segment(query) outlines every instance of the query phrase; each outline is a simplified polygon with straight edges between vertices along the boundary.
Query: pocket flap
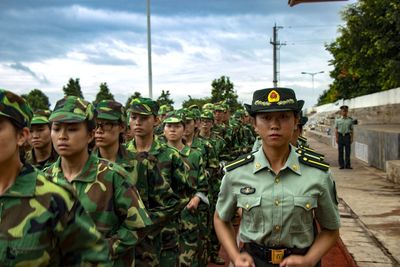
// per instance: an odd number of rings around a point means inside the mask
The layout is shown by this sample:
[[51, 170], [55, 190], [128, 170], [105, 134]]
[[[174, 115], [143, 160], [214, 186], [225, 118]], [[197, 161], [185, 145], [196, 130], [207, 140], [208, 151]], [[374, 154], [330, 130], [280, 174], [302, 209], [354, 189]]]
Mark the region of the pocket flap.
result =
[[308, 211], [312, 209], [317, 207], [317, 202], [316, 198], [308, 196], [295, 196], [294, 199], [294, 205], [298, 207], [302, 207], [304, 209]]
[[238, 207], [240, 207], [248, 211], [253, 208], [261, 205], [261, 196], [253, 196], [243, 195], [239, 195], [238, 198], [238, 204], [237, 202]]

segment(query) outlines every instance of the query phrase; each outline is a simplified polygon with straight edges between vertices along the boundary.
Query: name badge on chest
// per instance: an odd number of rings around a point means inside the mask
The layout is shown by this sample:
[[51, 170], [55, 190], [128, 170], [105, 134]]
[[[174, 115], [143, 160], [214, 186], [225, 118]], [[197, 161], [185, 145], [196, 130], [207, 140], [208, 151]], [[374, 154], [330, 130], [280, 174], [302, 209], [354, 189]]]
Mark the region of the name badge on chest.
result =
[[244, 187], [240, 189], [240, 193], [243, 194], [247, 195], [254, 194], [256, 190], [255, 188], [251, 187]]

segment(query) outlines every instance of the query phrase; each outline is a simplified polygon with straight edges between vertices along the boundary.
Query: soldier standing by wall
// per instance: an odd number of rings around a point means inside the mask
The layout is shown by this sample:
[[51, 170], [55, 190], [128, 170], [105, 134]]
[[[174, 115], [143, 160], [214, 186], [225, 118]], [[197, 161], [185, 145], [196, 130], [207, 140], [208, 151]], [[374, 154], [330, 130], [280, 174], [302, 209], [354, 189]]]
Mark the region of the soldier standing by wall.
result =
[[[340, 107], [340, 111], [341, 117], [336, 119], [335, 124], [336, 142], [338, 145], [338, 154], [339, 168], [342, 169], [346, 168], [347, 169], [352, 169], [350, 160], [351, 150], [351, 145], [353, 141], [353, 119], [350, 117], [348, 117], [348, 106], [344, 105]], [[343, 158], [343, 153], [345, 154]]]

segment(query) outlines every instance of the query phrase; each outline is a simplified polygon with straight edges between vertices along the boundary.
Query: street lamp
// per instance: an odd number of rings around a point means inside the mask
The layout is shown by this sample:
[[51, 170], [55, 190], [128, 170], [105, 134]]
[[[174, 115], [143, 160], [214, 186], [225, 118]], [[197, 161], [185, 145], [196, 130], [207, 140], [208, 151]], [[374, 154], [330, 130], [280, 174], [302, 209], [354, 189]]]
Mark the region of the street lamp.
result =
[[151, 26], [150, 15], [151, 17], [150, 8], [150, 0], [147, 0], [147, 36], [148, 54], [148, 74], [149, 92], [149, 97], [152, 98], [152, 69], [151, 50]]
[[301, 74], [306, 74], [311, 75], [312, 79], [312, 88], [314, 92], [314, 76], [318, 74], [324, 73], [324, 71], [320, 71], [318, 72], [312, 72], [314, 73], [308, 72], [301, 72]]

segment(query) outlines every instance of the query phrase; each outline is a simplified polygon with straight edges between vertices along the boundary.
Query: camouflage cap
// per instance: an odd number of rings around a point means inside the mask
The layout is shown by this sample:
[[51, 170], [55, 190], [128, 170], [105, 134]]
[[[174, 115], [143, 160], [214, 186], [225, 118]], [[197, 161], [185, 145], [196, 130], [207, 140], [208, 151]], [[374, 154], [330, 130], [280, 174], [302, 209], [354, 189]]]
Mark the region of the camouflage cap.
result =
[[163, 122], [164, 123], [180, 123], [184, 122], [185, 118], [183, 113], [178, 111], [171, 111], [167, 113], [166, 117]]
[[92, 104], [88, 102], [81, 98], [74, 96], [65, 96], [64, 98], [59, 100], [56, 104], [54, 109], [49, 119], [50, 122], [82, 122], [86, 120], [91, 121], [94, 119], [94, 108]]
[[202, 106], [202, 110], [209, 110], [213, 111], [215, 107], [214, 108], [214, 104], [211, 103], [207, 103]]
[[102, 100], [97, 104], [95, 108], [96, 118], [101, 119], [115, 121], [119, 121], [125, 123], [126, 119], [126, 114], [125, 109], [122, 104], [116, 101], [110, 100]]
[[226, 110], [224, 106], [220, 104], [214, 104], [214, 111], [221, 111], [225, 112]]
[[26, 127], [30, 127], [30, 122], [32, 118], [33, 114], [31, 109], [26, 100], [19, 96], [9, 91], [0, 88], [0, 115], [10, 118], [17, 126], [21, 128]]
[[194, 117], [194, 119], [198, 120], [199, 118], [200, 120], [201, 112], [199, 109], [194, 108], [194, 109], [189, 110], [193, 113]]
[[286, 111], [293, 111], [300, 112], [304, 104], [304, 100], [297, 100], [294, 90], [289, 88], [281, 88], [271, 88], [256, 90], [253, 94], [253, 99], [251, 105], [245, 103], [245, 108], [252, 117], [257, 113], [269, 112]]
[[195, 109], [199, 110], [200, 109], [198, 105], [196, 104], [194, 104], [188, 107], [190, 108], [187, 109], [191, 110]]
[[162, 115], [166, 114], [171, 111], [173, 111], [173, 107], [168, 105], [161, 105], [158, 112], [158, 115]]
[[245, 111], [241, 109], [239, 109], [235, 111], [234, 116], [236, 118], [241, 118], [245, 116]]
[[192, 112], [194, 111], [192, 111], [187, 108], [184, 108], [179, 110], [180, 113], [183, 114], [185, 121], [191, 120], [195, 120], [196, 118], [195, 114]]
[[33, 117], [31, 121], [31, 125], [44, 124], [49, 124], [49, 118], [51, 114], [51, 111], [49, 110], [39, 110], [34, 112]]
[[156, 115], [158, 114], [159, 106], [157, 102], [149, 98], [144, 98], [140, 97], [138, 98], [134, 98], [130, 103], [129, 110], [131, 113], [135, 113], [145, 115]]
[[203, 112], [202, 112], [200, 117], [201, 119], [205, 119], [214, 120], [214, 116], [212, 111], [210, 110], [203, 110]]

